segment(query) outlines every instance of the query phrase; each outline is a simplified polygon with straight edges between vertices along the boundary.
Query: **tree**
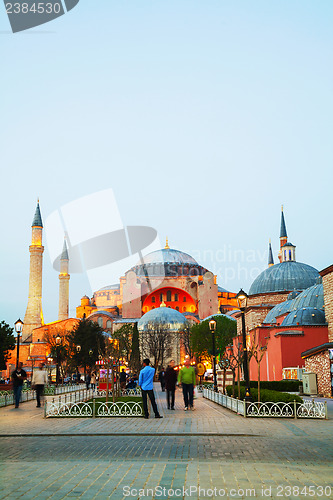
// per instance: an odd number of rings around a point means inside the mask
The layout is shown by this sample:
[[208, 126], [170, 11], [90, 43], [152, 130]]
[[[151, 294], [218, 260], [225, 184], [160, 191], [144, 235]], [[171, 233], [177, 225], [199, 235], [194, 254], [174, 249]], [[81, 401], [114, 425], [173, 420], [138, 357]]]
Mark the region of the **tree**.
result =
[[132, 343], [133, 327], [131, 324], [124, 324], [117, 330], [112, 334], [112, 340], [117, 342], [117, 347], [119, 359], [122, 358], [128, 363], [130, 359]]
[[166, 359], [172, 355], [172, 345], [174, 340], [179, 341], [179, 336], [175, 333], [170, 333], [166, 327], [157, 322], [151, 324], [151, 326], [149, 330], [141, 334], [142, 350], [142, 357], [152, 359], [156, 371], [159, 366], [164, 365]]
[[191, 329], [188, 327], [186, 327], [181, 333], [180, 335], [181, 343], [183, 347], [185, 354], [191, 358], [192, 358], [193, 355], [191, 347]]
[[13, 350], [15, 347], [15, 338], [13, 334], [13, 328], [3, 321], [1, 321], [0, 326], [0, 370], [5, 370], [7, 361], [10, 359], [10, 355], [9, 351]]
[[[194, 354], [199, 357], [206, 358], [212, 356], [212, 334], [209, 328], [209, 321], [208, 319], [191, 327], [191, 337], [190, 342], [191, 348]], [[223, 356], [227, 345], [230, 343], [237, 332], [236, 322], [226, 316], [217, 314], [213, 317], [216, 322], [215, 340], [216, 344], [216, 355]]]
[[87, 368], [91, 369], [96, 363], [100, 355], [103, 356], [106, 350], [106, 343], [104, 334], [102, 328], [97, 323], [84, 318], [83, 318], [74, 326], [73, 330], [68, 333], [66, 337], [68, 344], [68, 352], [71, 360], [71, 364], [76, 367], [83, 367], [86, 374]]
[[267, 344], [270, 337], [266, 337], [263, 340], [261, 335], [260, 337], [260, 330], [256, 329], [252, 335], [249, 351], [249, 358], [253, 357], [257, 364], [257, 370], [258, 376], [257, 374], [258, 386], [258, 401], [260, 401], [260, 365], [263, 358], [267, 350]]
[[139, 373], [139, 372], [141, 368], [140, 351], [139, 342], [139, 334], [137, 326], [137, 323], [134, 323], [132, 331], [132, 342], [131, 349], [130, 362], [130, 366], [131, 370], [135, 373]]
[[[64, 379], [66, 374], [70, 371], [71, 365], [70, 355], [68, 342], [67, 338], [68, 330], [58, 328], [51, 331], [46, 329], [43, 340], [46, 342], [50, 351], [50, 356], [55, 362], [59, 359], [59, 368], [61, 375], [62, 380]], [[58, 345], [55, 338], [60, 337], [60, 342]]]

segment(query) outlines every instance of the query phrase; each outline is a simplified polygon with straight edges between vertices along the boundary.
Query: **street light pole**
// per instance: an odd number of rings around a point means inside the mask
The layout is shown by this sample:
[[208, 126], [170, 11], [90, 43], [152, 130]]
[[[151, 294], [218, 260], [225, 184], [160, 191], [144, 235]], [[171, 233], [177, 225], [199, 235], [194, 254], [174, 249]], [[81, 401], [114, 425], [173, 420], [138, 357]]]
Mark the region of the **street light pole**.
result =
[[58, 386], [59, 382], [59, 350], [61, 341], [61, 337], [58, 335], [55, 340], [56, 340], [56, 386]]
[[250, 390], [250, 384], [248, 366], [248, 353], [246, 339], [245, 311], [247, 305], [248, 295], [241, 289], [236, 296], [241, 313], [242, 329], [243, 356], [243, 364], [244, 378], [246, 386], [245, 397], [245, 401], [253, 401]]
[[15, 330], [17, 334], [17, 354], [16, 365], [16, 369], [18, 369], [19, 357], [20, 338], [20, 335], [22, 331], [23, 325], [24, 323], [19, 319], [14, 323], [15, 327]]
[[217, 384], [216, 367], [216, 354], [215, 335], [216, 325], [216, 321], [212, 319], [213, 320], [209, 321], [209, 327], [211, 331], [212, 335], [213, 358], [213, 367], [214, 387], [214, 391], [217, 392], [218, 392]]

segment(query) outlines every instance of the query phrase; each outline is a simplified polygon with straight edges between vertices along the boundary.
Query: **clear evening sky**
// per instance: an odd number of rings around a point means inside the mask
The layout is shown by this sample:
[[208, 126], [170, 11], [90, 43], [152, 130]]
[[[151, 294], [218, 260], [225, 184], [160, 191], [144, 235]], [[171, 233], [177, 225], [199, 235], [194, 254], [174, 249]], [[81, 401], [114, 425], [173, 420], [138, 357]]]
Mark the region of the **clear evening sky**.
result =
[[[1, 103], [1, 213], [2, 243], [0, 250], [1, 301], [0, 318], [12, 324], [19, 316], [23, 319], [27, 303], [31, 225], [38, 196], [43, 218], [72, 200], [109, 187], [113, 189], [125, 224], [151, 226], [157, 229], [162, 241], [168, 235], [170, 246], [187, 252], [218, 275], [218, 284], [230, 290], [248, 289], [255, 276], [266, 267], [268, 242], [271, 237], [276, 262], [279, 241], [280, 207], [284, 205], [289, 240], [296, 245], [296, 259], [321, 269], [333, 263], [332, 208], [333, 1], [281, 0], [81, 0], [77, 7], [63, 17], [27, 32], [12, 34], [4, 6], [0, 4]], [[44, 255], [43, 304], [45, 322], [56, 320], [58, 312], [58, 274], [52, 268], [46, 247]], [[71, 275], [70, 314], [74, 315], [81, 296], [92, 293], [85, 275]]]

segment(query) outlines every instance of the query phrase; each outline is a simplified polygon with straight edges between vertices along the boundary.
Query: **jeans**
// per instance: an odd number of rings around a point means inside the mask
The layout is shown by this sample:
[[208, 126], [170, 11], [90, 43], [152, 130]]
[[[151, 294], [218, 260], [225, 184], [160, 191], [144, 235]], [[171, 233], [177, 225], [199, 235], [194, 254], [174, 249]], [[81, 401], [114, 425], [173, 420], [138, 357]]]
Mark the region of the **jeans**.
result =
[[14, 393], [14, 397], [15, 407], [18, 407], [19, 405], [20, 400], [21, 396], [22, 388], [24, 386], [20, 385], [14, 385], [13, 389]]
[[174, 408], [175, 398], [175, 389], [171, 390], [167, 389], [166, 391], [167, 401], [167, 405], [168, 409], [173, 408]]
[[144, 416], [147, 417], [149, 416], [148, 409], [147, 396], [149, 396], [155, 416], [158, 416], [159, 414], [156, 403], [153, 389], [149, 390], [142, 390], [142, 398], [143, 404]]
[[194, 388], [193, 384], [186, 384], [182, 383], [183, 394], [184, 402], [185, 407], [193, 407], [193, 394]]
[[41, 384], [37, 384], [35, 387], [36, 393], [37, 406], [40, 407], [41, 405], [41, 398], [43, 395], [44, 387], [45, 386]]

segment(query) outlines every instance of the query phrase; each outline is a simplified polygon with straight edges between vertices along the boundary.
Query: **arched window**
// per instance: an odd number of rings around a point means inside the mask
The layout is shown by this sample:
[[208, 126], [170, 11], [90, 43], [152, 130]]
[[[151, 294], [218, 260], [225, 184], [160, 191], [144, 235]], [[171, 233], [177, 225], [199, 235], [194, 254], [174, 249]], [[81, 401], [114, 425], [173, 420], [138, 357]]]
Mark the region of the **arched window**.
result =
[[155, 306], [152, 306], [152, 309], [155, 309]]
[[107, 320], [106, 324], [106, 328], [108, 329], [111, 329], [112, 324], [111, 320]]
[[183, 302], [186, 302], [187, 300], [185, 295], [183, 298]]
[[183, 312], [186, 312], [186, 307], [184, 305], [183, 309]]
[[152, 296], [152, 303], [155, 303], [156, 301], [156, 300], [155, 296]]
[[177, 305], [175, 309], [178, 311], [179, 311], [179, 307]]
[[169, 289], [167, 292], [167, 299], [166, 299], [168, 302], [171, 301], [171, 292]]
[[292, 260], [292, 253], [290, 249], [289, 252], [289, 260]]
[[177, 293], [176, 292], [174, 299], [177, 303], [178, 302], [179, 298]]
[[97, 323], [98, 321], [98, 324], [102, 329], [103, 325], [103, 318], [101, 317], [99, 317]]
[[160, 293], [160, 302], [164, 301], [163, 300], [163, 293]]

